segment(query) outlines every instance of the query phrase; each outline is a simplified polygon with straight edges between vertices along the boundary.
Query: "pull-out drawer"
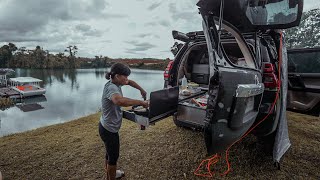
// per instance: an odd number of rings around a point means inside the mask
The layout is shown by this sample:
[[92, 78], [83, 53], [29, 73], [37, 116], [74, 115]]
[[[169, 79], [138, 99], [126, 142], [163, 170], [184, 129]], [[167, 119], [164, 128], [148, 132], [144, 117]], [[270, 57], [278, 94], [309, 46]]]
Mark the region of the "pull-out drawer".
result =
[[176, 108], [169, 111], [167, 112], [155, 117], [151, 118], [148, 117], [148, 115], [140, 115], [136, 114], [133, 110], [127, 110], [123, 111], [123, 118], [127, 119], [128, 120], [132, 121], [136, 123], [144, 126], [147, 127], [151, 124], [155, 124], [154, 123], [172, 115], [176, 112], [177, 112], [177, 110]]
[[188, 124], [193, 125], [196, 127], [204, 127], [204, 121], [206, 114], [206, 109], [190, 106], [180, 104], [179, 103], [177, 112], [175, 116], [176, 120], [184, 122]]
[[179, 93], [179, 87], [177, 86], [178, 87], [174, 87], [157, 91], [151, 92], [150, 95], [149, 107], [147, 111], [143, 112], [140, 112], [132, 110], [127, 110], [123, 111], [123, 118], [124, 118], [137, 123], [144, 126], [148, 127], [149, 125], [165, 118], [172, 115], [176, 112], [177, 112]]
[[[204, 94], [207, 92], [203, 92], [193, 97], [179, 102], [178, 106], [177, 113], [175, 113], [175, 120], [182, 122], [185, 124], [187, 124], [192, 127], [204, 127], [204, 121], [206, 114], [206, 107], [208, 95]], [[199, 103], [201, 102], [202, 104]]]

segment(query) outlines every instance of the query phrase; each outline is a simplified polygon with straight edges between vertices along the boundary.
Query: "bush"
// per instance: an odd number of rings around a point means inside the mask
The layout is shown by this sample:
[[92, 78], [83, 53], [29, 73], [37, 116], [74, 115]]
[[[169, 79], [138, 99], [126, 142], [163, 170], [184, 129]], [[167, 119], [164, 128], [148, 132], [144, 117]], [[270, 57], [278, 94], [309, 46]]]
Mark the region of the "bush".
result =
[[0, 108], [4, 108], [12, 105], [13, 103], [13, 101], [9, 98], [0, 98]]

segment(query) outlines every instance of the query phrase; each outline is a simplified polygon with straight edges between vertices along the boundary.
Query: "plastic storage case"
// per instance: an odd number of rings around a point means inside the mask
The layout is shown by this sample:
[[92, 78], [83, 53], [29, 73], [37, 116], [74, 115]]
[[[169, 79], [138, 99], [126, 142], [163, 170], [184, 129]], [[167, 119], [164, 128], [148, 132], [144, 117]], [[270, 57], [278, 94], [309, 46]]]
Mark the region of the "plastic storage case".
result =
[[208, 84], [209, 80], [210, 73], [209, 70], [209, 65], [207, 64], [194, 64], [193, 67], [191, 77], [192, 82], [194, 82], [200, 84]]

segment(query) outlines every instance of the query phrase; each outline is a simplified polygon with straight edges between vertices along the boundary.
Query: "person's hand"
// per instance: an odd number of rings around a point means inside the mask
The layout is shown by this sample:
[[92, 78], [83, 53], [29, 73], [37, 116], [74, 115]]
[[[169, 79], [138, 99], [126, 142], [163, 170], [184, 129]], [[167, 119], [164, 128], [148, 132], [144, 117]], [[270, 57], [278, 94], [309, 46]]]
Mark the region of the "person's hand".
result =
[[146, 100], [147, 92], [142, 89], [140, 92], [144, 100]]
[[144, 108], [148, 108], [149, 106], [149, 101], [142, 101], [142, 104], [141, 104]]

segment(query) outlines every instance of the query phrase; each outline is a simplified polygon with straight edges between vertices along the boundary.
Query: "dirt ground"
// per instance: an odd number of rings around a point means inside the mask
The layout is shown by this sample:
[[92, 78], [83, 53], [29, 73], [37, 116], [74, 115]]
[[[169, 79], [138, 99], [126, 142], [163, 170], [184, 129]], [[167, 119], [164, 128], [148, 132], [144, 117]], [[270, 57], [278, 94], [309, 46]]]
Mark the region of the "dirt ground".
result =
[[[100, 114], [99, 113], [70, 122], [42, 128], [28, 132], [8, 136], [0, 138], [0, 170], [5, 180], [11, 179], [102, 179], [104, 172], [103, 166], [104, 162], [104, 146], [98, 134], [98, 121]], [[206, 179], [193, 175], [194, 171], [205, 157], [206, 153], [202, 133], [176, 127], [170, 117], [141, 132], [136, 124], [125, 120], [120, 133], [121, 148], [118, 166], [126, 172], [124, 180], [135, 179]], [[280, 171], [273, 166], [272, 157], [266, 156], [257, 142], [255, 137], [251, 135], [241, 142], [233, 147], [230, 153], [230, 159], [232, 170], [225, 178], [220, 176], [226, 169], [225, 161], [221, 160], [216, 166], [214, 179], [320, 179], [319, 167], [320, 157], [320, 119], [315, 117], [307, 116], [289, 112], [288, 116], [289, 130], [292, 146], [283, 158]]]

